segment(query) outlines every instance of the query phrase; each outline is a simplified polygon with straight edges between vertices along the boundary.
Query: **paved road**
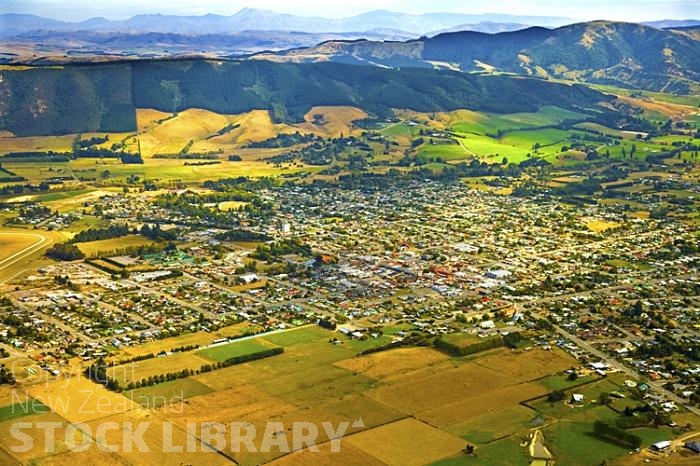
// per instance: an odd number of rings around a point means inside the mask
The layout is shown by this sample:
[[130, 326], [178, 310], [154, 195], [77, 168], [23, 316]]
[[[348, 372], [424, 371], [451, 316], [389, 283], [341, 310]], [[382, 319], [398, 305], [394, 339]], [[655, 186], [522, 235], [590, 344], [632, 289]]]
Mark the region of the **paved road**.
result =
[[[633, 378], [638, 380], [643, 377], [634, 369], [623, 364], [614, 357], [603, 352], [594, 347], [590, 342], [587, 342], [565, 330], [559, 326], [553, 325], [554, 329], [558, 334], [572, 342], [581, 349], [605, 362], [612, 368]], [[685, 400], [681, 398], [674, 393], [667, 390], [662, 386], [662, 382], [647, 382], [656, 392], [661, 394], [678, 405], [684, 407], [694, 414], [700, 416], [700, 409], [690, 405], [687, 405]], [[536, 317], [543, 318], [543, 316], [533, 313]]]

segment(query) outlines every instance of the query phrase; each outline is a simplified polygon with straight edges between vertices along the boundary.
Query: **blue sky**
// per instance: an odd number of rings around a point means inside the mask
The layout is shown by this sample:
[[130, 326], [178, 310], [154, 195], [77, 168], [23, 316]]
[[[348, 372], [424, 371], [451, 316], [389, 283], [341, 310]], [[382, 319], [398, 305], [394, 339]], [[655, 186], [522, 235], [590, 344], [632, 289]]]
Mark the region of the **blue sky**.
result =
[[340, 17], [349, 16], [377, 9], [386, 9], [415, 14], [430, 12], [450, 12], [476, 14], [481, 13], [503, 13], [570, 17], [583, 20], [600, 19], [635, 21], [662, 19], [700, 18], [700, 0], [534, 0], [442, 0], [438, 2], [418, 0], [354, 0], [350, 2], [335, 2], [331, 0], [258, 0], [254, 1], [186, 0], [0, 0], [0, 13], [29, 13], [64, 20], [81, 20], [96, 16], [102, 16], [112, 19], [124, 19], [136, 14], [153, 13], [184, 15], [199, 15], [209, 13], [231, 15], [244, 7], [264, 8], [278, 12], [309, 16]]

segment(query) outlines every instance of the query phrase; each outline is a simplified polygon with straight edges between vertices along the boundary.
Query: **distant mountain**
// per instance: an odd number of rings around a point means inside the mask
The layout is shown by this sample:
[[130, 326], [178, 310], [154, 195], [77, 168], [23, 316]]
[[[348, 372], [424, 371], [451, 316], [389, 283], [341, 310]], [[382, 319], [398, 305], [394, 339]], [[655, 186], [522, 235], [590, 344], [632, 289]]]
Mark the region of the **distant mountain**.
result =
[[0, 14], [0, 36], [11, 36], [39, 30], [68, 31], [133, 32], [152, 32], [190, 34], [216, 34], [254, 30], [301, 31], [310, 33], [329, 32], [361, 32], [380, 28], [409, 31], [416, 36], [434, 31], [440, 31], [464, 24], [495, 23], [524, 24], [554, 27], [573, 22], [570, 18], [538, 16], [523, 16], [499, 14], [486, 14], [474, 15], [447, 13], [433, 13], [418, 15], [413, 15], [382, 10], [373, 11], [342, 19], [333, 19], [282, 14], [262, 9], [245, 8], [231, 16], [225, 16], [209, 14], [201, 16], [181, 16], [154, 14], [138, 15], [125, 20], [109, 20], [102, 18], [94, 18], [80, 22], [67, 22], [52, 20], [31, 15]]
[[[16, 57], [12, 56], [5, 61], [42, 57], [82, 57], [86, 58], [107, 56], [144, 57], [171, 57], [177, 55], [205, 54], [218, 57], [237, 56], [263, 51], [274, 51], [313, 46], [319, 43], [331, 40], [356, 40], [362, 38], [380, 41], [393, 41], [408, 40], [415, 37], [410, 34], [386, 29], [361, 33], [308, 33], [281, 31], [246, 31], [223, 34], [183, 34], [152, 32], [140, 33], [85, 31], [35, 31], [8, 38], [4, 44], [0, 40], [0, 53], [21, 49], [26, 52]], [[35, 51], [27, 57], [26, 50]]]
[[431, 37], [444, 33], [466, 31], [473, 31], [491, 34], [521, 30], [533, 26], [528, 24], [514, 23], [486, 22], [479, 22], [481, 23], [469, 24], [463, 24], [437, 31], [434, 31], [426, 34], [426, 36]]
[[522, 30], [491, 35], [477, 32], [460, 32], [441, 34], [434, 37], [399, 43], [385, 43], [369, 41], [343, 42], [329, 42], [307, 49], [289, 51], [271, 55], [260, 54], [254, 58], [296, 61], [326, 61], [395, 67], [441, 67], [470, 72], [506, 72], [543, 77], [553, 77], [673, 92], [690, 93], [700, 89], [700, 43], [693, 33], [659, 29], [638, 24], [597, 21], [570, 25], [552, 30], [540, 27], [533, 27]]
[[685, 20], [663, 20], [647, 22], [641, 24], [658, 28], [667, 28], [671, 29], [688, 27], [699, 26], [700, 24], [700, 20], [689, 19]]
[[41, 30], [60, 29], [65, 27], [68, 23], [61, 21], [49, 19], [34, 15], [26, 14], [18, 14], [10, 13], [0, 15], [0, 36], [10, 36], [33, 30]]

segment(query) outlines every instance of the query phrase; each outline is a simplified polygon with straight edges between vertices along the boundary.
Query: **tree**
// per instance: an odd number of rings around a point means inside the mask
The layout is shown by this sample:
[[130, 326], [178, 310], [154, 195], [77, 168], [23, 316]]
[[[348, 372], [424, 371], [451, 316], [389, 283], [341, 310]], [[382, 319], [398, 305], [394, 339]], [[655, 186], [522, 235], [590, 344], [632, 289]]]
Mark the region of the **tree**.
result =
[[611, 401], [611, 397], [609, 393], [607, 392], [601, 392], [598, 398], [600, 404], [603, 405], [608, 405]]
[[83, 259], [85, 256], [79, 248], [73, 244], [58, 243], [53, 246], [45, 253], [47, 256], [57, 260], [66, 261], [71, 261], [76, 260]]

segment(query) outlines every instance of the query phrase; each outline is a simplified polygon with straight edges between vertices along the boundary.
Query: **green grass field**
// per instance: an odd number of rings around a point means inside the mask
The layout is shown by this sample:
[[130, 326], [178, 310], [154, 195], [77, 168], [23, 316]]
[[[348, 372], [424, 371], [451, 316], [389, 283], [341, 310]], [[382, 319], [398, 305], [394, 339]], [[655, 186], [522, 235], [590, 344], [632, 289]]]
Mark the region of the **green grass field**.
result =
[[532, 153], [531, 145], [527, 147], [523, 147], [505, 143], [487, 136], [471, 135], [465, 135], [461, 140], [463, 145], [470, 151], [482, 158], [498, 161], [504, 157], [506, 157], [510, 163], [517, 163], [526, 159], [527, 153]]
[[568, 119], [580, 119], [585, 118], [585, 115], [551, 106], [544, 106], [537, 112], [498, 115], [481, 113], [482, 118], [471, 118], [470, 121], [457, 121], [453, 122], [450, 128], [453, 131], [467, 133], [473, 133], [482, 135], [491, 134], [495, 134], [499, 131], [505, 131], [523, 128], [556, 124]]
[[293, 345], [315, 341], [328, 338], [329, 332], [315, 325], [309, 325], [274, 334], [261, 336], [261, 338], [274, 345], [281, 346], [286, 348]]
[[20, 403], [17, 403], [0, 407], [0, 422], [4, 422], [35, 414], [51, 412], [50, 408], [39, 401], [31, 398], [28, 398]]
[[197, 355], [218, 362], [223, 362], [234, 357], [255, 353], [267, 349], [274, 348], [274, 346], [259, 338], [252, 338], [245, 340], [211, 347], [200, 350], [196, 352]]
[[476, 448], [476, 456], [461, 455], [448, 458], [433, 463], [429, 466], [461, 466], [465, 465], [482, 466], [525, 466], [529, 464], [529, 459], [524, 448], [520, 447], [516, 438], [508, 437]]
[[431, 160], [440, 159], [443, 161], [449, 161], [466, 159], [473, 157], [463, 147], [458, 144], [426, 144], [419, 150], [418, 159], [425, 160]]
[[625, 454], [629, 449], [609, 442], [596, 437], [593, 433], [592, 422], [563, 421], [548, 426], [543, 429], [545, 443], [554, 456], [558, 464], [580, 464], [593, 465]]
[[579, 377], [575, 380], [571, 381], [567, 378], [568, 374], [562, 374], [564, 375], [555, 374], [536, 381], [549, 390], [564, 390], [577, 385], [590, 382], [594, 380], [594, 378], [589, 376], [585, 377]]

